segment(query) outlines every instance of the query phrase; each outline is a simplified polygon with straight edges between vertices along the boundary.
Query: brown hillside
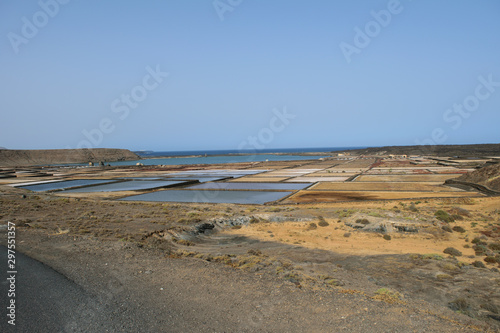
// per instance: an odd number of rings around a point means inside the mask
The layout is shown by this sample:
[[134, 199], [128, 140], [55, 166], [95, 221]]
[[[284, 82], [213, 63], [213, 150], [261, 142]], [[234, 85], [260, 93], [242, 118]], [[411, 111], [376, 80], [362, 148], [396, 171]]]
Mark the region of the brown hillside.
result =
[[464, 181], [478, 184], [486, 186], [493, 190], [500, 191], [500, 164], [496, 164], [490, 165], [474, 171], [466, 174], [456, 179], [459, 181]]
[[106, 162], [130, 160], [137, 160], [141, 158], [131, 151], [124, 149], [117, 149], [97, 148], [95, 149], [65, 149], [43, 150], [8, 150], [6, 149], [0, 150], [0, 166], [5, 167], [42, 165], [71, 163]]
[[489, 156], [500, 156], [500, 144], [473, 144], [471, 145], [437, 145], [415, 146], [398, 146], [376, 147], [361, 149], [348, 150], [344, 151], [352, 154], [365, 155], [393, 154], [398, 155], [404, 154], [409, 155], [440, 156], [474, 157]]

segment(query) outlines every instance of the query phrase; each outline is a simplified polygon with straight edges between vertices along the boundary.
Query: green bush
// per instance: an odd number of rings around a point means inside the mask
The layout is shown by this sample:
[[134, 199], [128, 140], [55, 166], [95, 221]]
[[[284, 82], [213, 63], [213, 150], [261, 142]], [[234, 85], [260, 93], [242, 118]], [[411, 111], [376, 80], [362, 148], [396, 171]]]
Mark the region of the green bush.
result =
[[402, 299], [403, 297], [399, 292], [386, 288], [381, 288], [376, 291], [375, 290], [375, 294], [384, 296], [397, 300]]
[[452, 229], [452, 230], [457, 232], [464, 233], [466, 230], [460, 226], [454, 226]]
[[471, 242], [471, 243], [481, 245], [486, 245], [486, 244], [481, 238], [477, 237], [475, 237]]
[[454, 221], [453, 217], [446, 212], [442, 210], [439, 210], [434, 213], [436, 214], [434, 214], [437, 219], [443, 222], [449, 223]]
[[477, 244], [473, 246], [474, 252], [475, 250], [475, 255], [478, 256], [485, 255], [487, 253], [487, 249], [485, 245], [479, 244]]
[[391, 240], [392, 239], [390, 235], [386, 234], [382, 237], [386, 240]]

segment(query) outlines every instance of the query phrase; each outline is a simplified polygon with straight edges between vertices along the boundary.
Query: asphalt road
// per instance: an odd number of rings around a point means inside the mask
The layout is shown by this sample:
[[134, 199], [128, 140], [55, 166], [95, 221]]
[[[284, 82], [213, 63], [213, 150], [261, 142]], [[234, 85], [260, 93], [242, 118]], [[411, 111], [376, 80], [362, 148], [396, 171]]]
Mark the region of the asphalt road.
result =
[[[122, 314], [112, 310], [113, 306], [90, 294], [58, 272], [39, 262], [18, 252], [15, 255], [16, 263], [15, 297], [9, 297], [10, 284], [7, 263], [7, 250], [6, 246], [0, 246], [1, 258], [1, 289], [0, 293], [1, 309], [0, 332], [102, 332], [131, 331], [136, 330], [141, 332], [141, 322], [133, 322]], [[11, 299], [15, 299], [15, 326], [8, 323], [11, 319], [7, 315], [10, 311], [8, 307]]]

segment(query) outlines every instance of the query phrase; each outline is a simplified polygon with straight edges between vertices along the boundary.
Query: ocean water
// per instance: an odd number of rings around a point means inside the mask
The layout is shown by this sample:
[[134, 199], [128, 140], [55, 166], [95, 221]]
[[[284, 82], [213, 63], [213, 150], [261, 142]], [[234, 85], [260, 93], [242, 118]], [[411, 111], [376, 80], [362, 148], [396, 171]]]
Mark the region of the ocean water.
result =
[[[323, 153], [332, 153], [339, 151], [350, 149], [359, 149], [367, 147], [323, 147], [321, 148], [293, 148], [273, 149], [251, 150], [219, 150], [175, 151], [136, 151], [134, 152], [144, 159], [135, 161], [129, 161], [111, 162], [110, 165], [134, 165], [137, 163], [141, 163], [145, 165], [181, 165], [204, 164], [217, 164], [247, 162], [280, 161], [286, 161], [316, 159], [326, 157], [322, 155], [306, 156], [292, 155], [302, 153], [312, 153], [316, 152]], [[278, 153], [283, 155], [273, 155]]]
[[319, 152], [324, 153], [340, 151], [351, 149], [363, 149], [367, 147], [322, 147], [320, 148], [291, 148], [251, 150], [206, 150], [184, 151], [133, 151], [135, 153], [143, 158], [153, 157], [174, 156], [178, 157], [181, 156], [198, 156], [196, 155], [206, 156], [236, 154], [246, 154], [251, 155], [260, 154], [283, 153], [289, 154]]
[[109, 164], [113, 166], [128, 165], [134, 165], [137, 163], [141, 163], [144, 165], [181, 165], [204, 164], [220, 164], [231, 163], [250, 162], [277, 161], [300, 160], [304, 160], [317, 159], [325, 157], [320, 155], [314, 156], [281, 155], [280, 155], [263, 154], [259, 155], [213, 155], [189, 157], [152, 158], [147, 158], [147, 156], [143, 156], [143, 160], [129, 161], [109, 162]]

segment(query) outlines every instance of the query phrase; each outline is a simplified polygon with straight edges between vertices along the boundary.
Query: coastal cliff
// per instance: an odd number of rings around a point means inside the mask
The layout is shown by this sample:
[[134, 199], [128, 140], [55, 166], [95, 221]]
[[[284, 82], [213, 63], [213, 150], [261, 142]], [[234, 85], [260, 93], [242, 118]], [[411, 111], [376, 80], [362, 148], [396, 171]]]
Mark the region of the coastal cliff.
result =
[[42, 150], [18, 150], [0, 149], [0, 167], [30, 166], [39, 165], [61, 164], [72, 163], [86, 163], [93, 162], [93, 163], [132, 160], [140, 160], [139, 156], [129, 150], [123, 149], [93, 148], [95, 149], [64, 149]]

